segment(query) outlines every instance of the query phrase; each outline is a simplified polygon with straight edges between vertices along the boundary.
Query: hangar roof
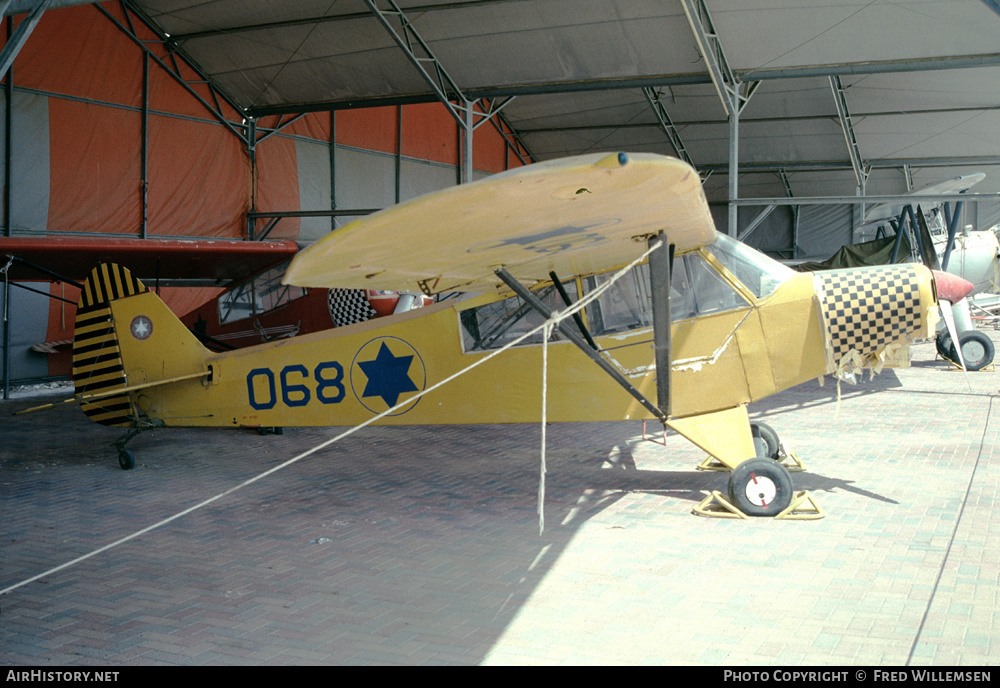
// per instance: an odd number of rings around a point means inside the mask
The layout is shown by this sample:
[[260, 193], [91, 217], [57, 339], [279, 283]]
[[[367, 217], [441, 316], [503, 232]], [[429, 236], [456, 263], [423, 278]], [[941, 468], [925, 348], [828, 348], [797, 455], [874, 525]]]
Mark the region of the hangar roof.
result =
[[[440, 66], [467, 99], [514, 97], [501, 112], [537, 160], [604, 150], [647, 151], [676, 155], [680, 146], [703, 175], [710, 200], [726, 200], [730, 126], [716, 82], [752, 93], [739, 116], [740, 197], [780, 197], [788, 187], [795, 196], [853, 195], [857, 185], [854, 168], [868, 173], [867, 194], [897, 194], [907, 191], [907, 169], [914, 187], [976, 170], [989, 173], [975, 191], [1000, 192], [1000, 5], [994, 0], [396, 0], [407, 22], [413, 52], [429, 70]], [[252, 115], [436, 100], [436, 94], [393, 37], [402, 34], [399, 18], [387, 15], [385, 25], [372, 9], [389, 10], [393, 0], [130, 0], [231, 99]], [[724, 75], [713, 83], [713, 65]], [[851, 133], [856, 141], [852, 166]]]

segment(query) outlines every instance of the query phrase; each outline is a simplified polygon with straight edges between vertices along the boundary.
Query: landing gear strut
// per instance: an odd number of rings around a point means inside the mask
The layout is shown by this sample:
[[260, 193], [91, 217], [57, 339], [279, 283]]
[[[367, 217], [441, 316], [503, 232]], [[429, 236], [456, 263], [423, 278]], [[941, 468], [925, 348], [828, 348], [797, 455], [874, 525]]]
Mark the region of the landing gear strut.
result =
[[124, 470], [131, 470], [135, 465], [135, 457], [134, 453], [126, 448], [127, 443], [143, 432], [159, 427], [163, 427], [163, 422], [158, 420], [144, 421], [135, 420], [133, 427], [129, 428], [114, 444], [118, 451], [119, 465]]

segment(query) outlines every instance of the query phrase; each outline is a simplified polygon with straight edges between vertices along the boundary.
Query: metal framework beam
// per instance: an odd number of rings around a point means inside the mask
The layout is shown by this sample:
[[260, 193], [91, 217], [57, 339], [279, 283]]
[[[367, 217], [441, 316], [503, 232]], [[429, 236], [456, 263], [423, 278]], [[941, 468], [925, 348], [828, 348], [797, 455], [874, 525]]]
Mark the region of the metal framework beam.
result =
[[[870, 160], [865, 164], [869, 169], [884, 168], [897, 168], [907, 165], [918, 167], [939, 167], [1000, 165], [1000, 156], [969, 156], [965, 157], [915, 158]], [[783, 169], [794, 171], [832, 171], [853, 169], [849, 162], [839, 161], [775, 161], [765, 162], [743, 163], [740, 169], [745, 172], [764, 173], [773, 173]], [[723, 163], [708, 163], [700, 165], [703, 170], [723, 173], [727, 172], [727, 165]]]
[[41, 5], [45, 5], [52, 9], [85, 4], [93, 4], [101, 0], [3, 0], [0, 4], [0, 16], [8, 16], [33, 12]]
[[839, 119], [848, 149], [851, 163], [857, 182], [858, 188], [864, 190], [868, 175], [856, 136], [853, 121], [848, 107], [845, 90], [839, 76], [830, 76], [829, 81], [834, 97]]
[[738, 116], [759, 84], [759, 80], [751, 81], [741, 81], [730, 67], [709, 11], [704, 0], [681, 0], [684, 11], [693, 32], [699, 52], [706, 63], [711, 80], [729, 117]]
[[739, 116], [760, 82], [740, 82], [730, 67], [709, 10], [704, 0], [680, 0], [695, 38], [698, 49], [708, 69], [711, 80], [721, 100], [729, 122], [729, 156], [728, 195], [729, 199], [728, 234], [735, 237], [738, 229], [738, 208], [733, 202], [738, 198]]
[[899, 195], [839, 196], [816, 197], [776, 198], [749, 198], [735, 200], [735, 204], [741, 206], [796, 205], [835, 205], [846, 204], [855, 205], [871, 203], [878, 204], [940, 203], [961, 200], [965, 202], [992, 201], [1000, 200], [1000, 192], [970, 194], [964, 193], [959, 196], [955, 194]]
[[667, 137], [678, 158], [683, 160], [696, 169], [697, 167], [690, 156], [674, 124], [662, 103], [662, 93], [658, 90], [644, 86], [642, 90], [656, 117], [660, 128]]
[[[437, 99], [442, 103], [457, 122], [462, 135], [463, 153], [460, 165], [460, 182], [465, 183], [472, 181], [473, 167], [473, 131], [488, 121], [492, 121], [507, 143], [524, 164], [531, 156], [527, 149], [518, 139], [512, 127], [503, 119], [499, 124], [494, 120], [503, 116], [499, 113], [515, 96], [509, 96], [498, 102], [488, 98], [470, 98], [464, 93], [417, 31], [409, 18], [394, 0], [364, 0], [365, 3], [429, 85]], [[387, 4], [388, 9], [380, 8], [379, 3]]]
[[[0, 80], [4, 77], [11, 66], [14, 60], [49, 6], [53, 0], [42, 0], [34, 6], [27, 18], [20, 23], [0, 53]], [[11, 0], [6, 0], [5, 4], [9, 6]], [[9, 7], [4, 7], [5, 12]]]
[[467, 183], [472, 181], [473, 158], [474, 102], [466, 96], [413, 26], [412, 22], [394, 0], [378, 0], [388, 5], [388, 9], [379, 8], [377, 0], [364, 0], [365, 3], [425, 80], [439, 100], [456, 120], [462, 133], [463, 153], [460, 165], [460, 182]]
[[[189, 82], [181, 73], [181, 69], [177, 57], [177, 50], [168, 37], [161, 34], [158, 29], [134, 8], [130, 2], [122, 0], [121, 5], [127, 24], [124, 24], [101, 5], [94, 5], [98, 10], [193, 97], [220, 123], [241, 140], [245, 145], [249, 145], [249, 138], [224, 115], [220, 98], [237, 112], [243, 112], [238, 105], [209, 80], [200, 77], [197, 82]], [[159, 37], [157, 44], [161, 45], [167, 52], [169, 63], [151, 50], [146, 40], [139, 37], [132, 19], [134, 15]], [[213, 101], [209, 104], [194, 87], [193, 83], [206, 85]], [[200, 73], [193, 62], [182, 56], [182, 58], [195, 73]]]

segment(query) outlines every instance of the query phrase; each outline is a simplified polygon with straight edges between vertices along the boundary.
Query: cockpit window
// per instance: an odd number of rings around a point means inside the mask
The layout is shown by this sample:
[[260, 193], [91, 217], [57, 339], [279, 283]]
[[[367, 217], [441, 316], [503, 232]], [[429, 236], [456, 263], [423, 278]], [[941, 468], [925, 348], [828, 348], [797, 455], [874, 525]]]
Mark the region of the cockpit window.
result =
[[[698, 251], [675, 256], [671, 278], [671, 320], [675, 322], [702, 316], [749, 308], [751, 303]], [[648, 264], [641, 264], [632, 269], [586, 308], [588, 327], [594, 337], [652, 327], [652, 310]], [[462, 311], [463, 345], [466, 352], [497, 348], [542, 322], [542, 318], [517, 297]], [[709, 248], [713, 256], [759, 297], [768, 295], [783, 281], [796, 273], [728, 237], [721, 236]], [[551, 285], [535, 292], [553, 311], [565, 307]], [[610, 280], [612, 272], [582, 278], [584, 295]], [[578, 299], [571, 281], [566, 285], [574, 302]], [[540, 334], [523, 342], [529, 344], [541, 344]]]
[[766, 297], [788, 278], [796, 274], [792, 269], [777, 262], [727, 235], [719, 234], [716, 241], [705, 248], [751, 292], [758, 298]]
[[[671, 282], [671, 321], [675, 322], [695, 317], [750, 307], [747, 302], [697, 251], [675, 257]], [[596, 336], [652, 326], [652, 308], [649, 290], [649, 265], [644, 263], [634, 268], [586, 309], [590, 330]], [[611, 272], [583, 279], [586, 294], [611, 278]]]

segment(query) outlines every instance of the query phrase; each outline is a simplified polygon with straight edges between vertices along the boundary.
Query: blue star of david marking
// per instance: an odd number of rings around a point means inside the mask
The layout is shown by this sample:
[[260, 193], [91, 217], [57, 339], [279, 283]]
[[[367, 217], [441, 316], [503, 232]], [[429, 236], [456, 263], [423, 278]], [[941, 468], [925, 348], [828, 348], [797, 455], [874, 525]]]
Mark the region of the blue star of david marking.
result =
[[390, 408], [396, 405], [401, 394], [413, 391], [419, 391], [408, 375], [413, 355], [395, 357], [384, 342], [382, 342], [376, 358], [372, 360], [357, 363], [368, 378], [362, 397], [380, 396]]

